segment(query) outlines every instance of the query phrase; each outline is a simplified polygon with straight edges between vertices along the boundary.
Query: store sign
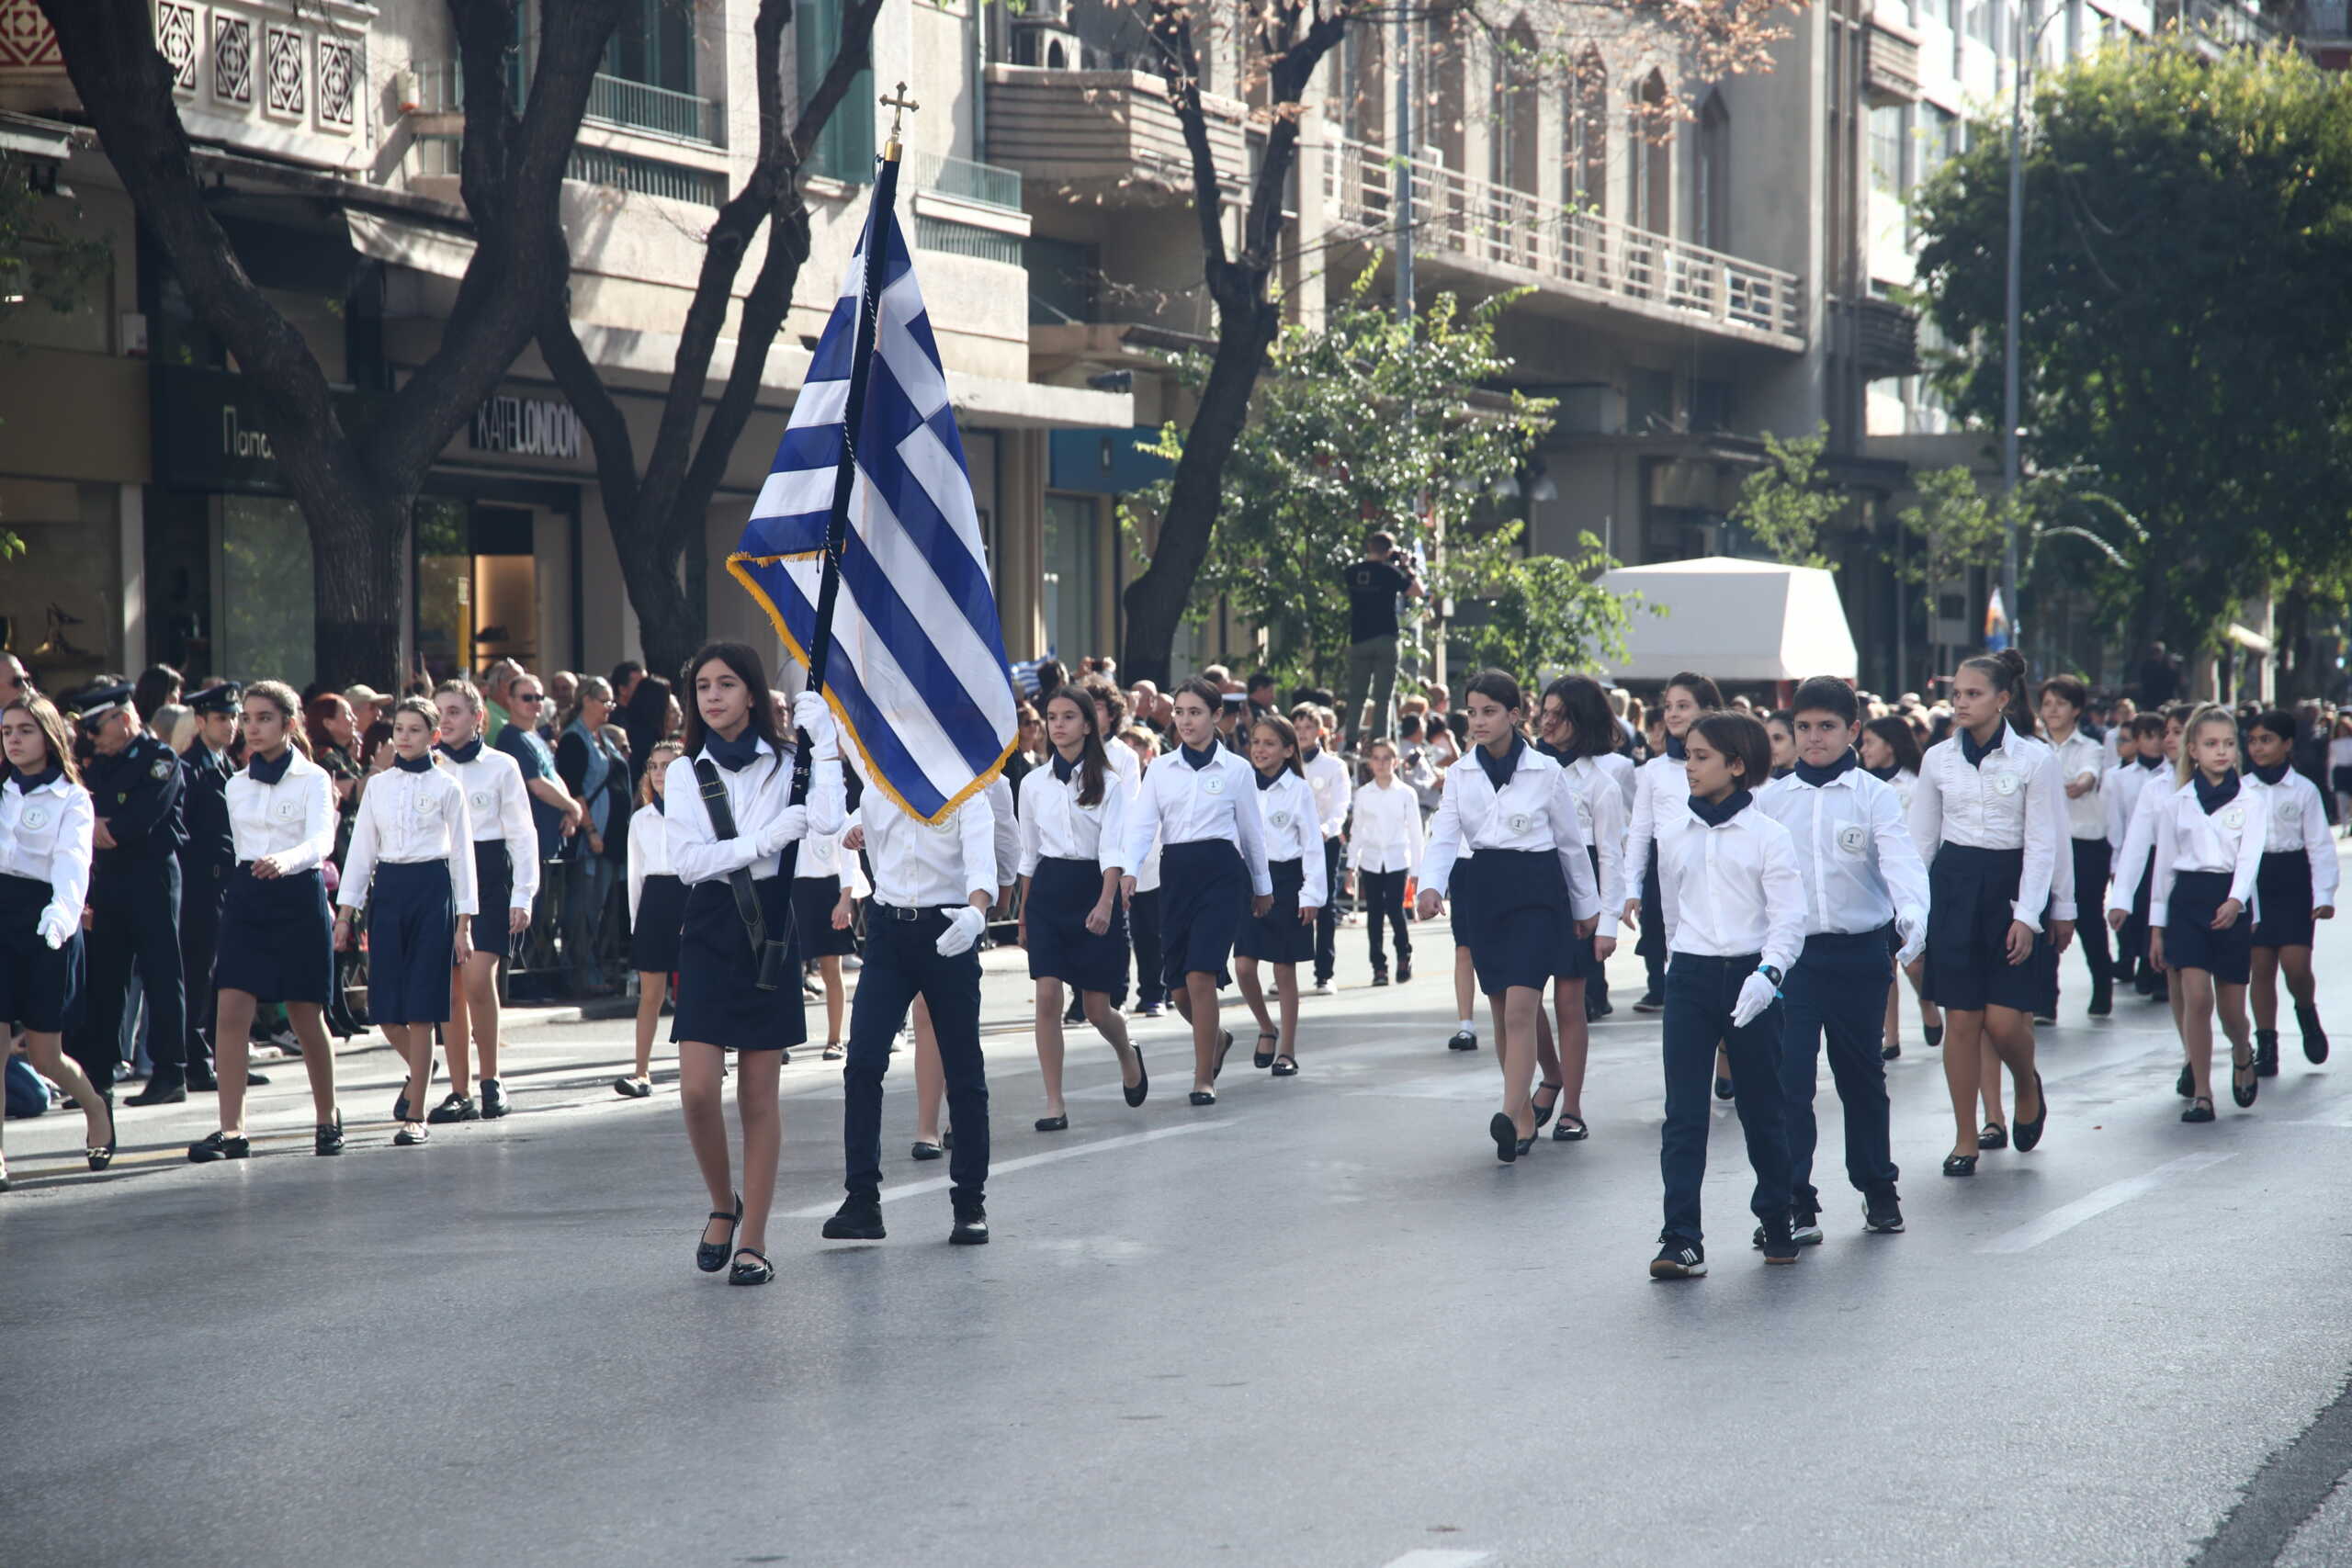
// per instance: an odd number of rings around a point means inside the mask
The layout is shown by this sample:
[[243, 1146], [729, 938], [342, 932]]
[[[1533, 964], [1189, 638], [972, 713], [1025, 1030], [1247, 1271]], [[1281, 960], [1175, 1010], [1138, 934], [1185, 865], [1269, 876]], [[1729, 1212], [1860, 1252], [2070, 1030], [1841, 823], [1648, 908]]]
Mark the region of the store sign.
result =
[[581, 428], [576, 412], [560, 400], [497, 396], [486, 400], [476, 412], [471, 425], [471, 446], [476, 450], [540, 457], [576, 458], [582, 455]]

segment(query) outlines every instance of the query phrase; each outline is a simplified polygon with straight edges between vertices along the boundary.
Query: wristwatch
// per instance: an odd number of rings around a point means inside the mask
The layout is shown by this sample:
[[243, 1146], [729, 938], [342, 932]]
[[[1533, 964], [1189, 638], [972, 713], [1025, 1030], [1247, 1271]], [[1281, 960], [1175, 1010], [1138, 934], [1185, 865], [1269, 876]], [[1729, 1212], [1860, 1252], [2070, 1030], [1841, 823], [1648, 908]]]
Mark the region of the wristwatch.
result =
[[1777, 967], [1767, 964], [1759, 964], [1756, 972], [1767, 977], [1777, 992], [1781, 987], [1783, 980], [1783, 972]]

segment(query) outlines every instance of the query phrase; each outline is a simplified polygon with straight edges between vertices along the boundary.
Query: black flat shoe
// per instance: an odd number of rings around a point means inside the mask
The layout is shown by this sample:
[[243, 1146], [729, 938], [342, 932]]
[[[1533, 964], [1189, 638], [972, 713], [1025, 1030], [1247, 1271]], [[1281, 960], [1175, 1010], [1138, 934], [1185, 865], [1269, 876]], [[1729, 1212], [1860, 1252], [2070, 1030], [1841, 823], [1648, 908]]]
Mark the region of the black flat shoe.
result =
[[2049, 1106], [2038, 1070], [2036, 1074], [2037, 1099], [2040, 1103], [2039, 1114], [2030, 1122], [2020, 1117], [2016, 1119], [2012, 1137], [2013, 1146], [2019, 1152], [2029, 1152], [2038, 1145], [2045, 1130], [2049, 1113]]
[[107, 1168], [117, 1151], [119, 1132], [109, 1107], [108, 1138], [102, 1145], [85, 1145], [85, 1160], [90, 1170], [94, 1172], [103, 1171]]
[[1973, 1177], [1976, 1172], [1978, 1156], [1973, 1154], [1968, 1155], [1952, 1154], [1946, 1157], [1942, 1165], [1942, 1174], [1947, 1177], [1961, 1178]]
[[760, 1286], [769, 1282], [775, 1277], [772, 1263], [762, 1254], [751, 1248], [741, 1248], [735, 1252], [727, 1282], [732, 1286]]
[[2324, 1064], [2329, 1059], [2330, 1043], [2314, 1005], [2298, 1003], [2294, 1009], [2304, 1053], [2308, 1061], [2314, 1065]]
[[1123, 1086], [1123, 1094], [1128, 1107], [1136, 1108], [1144, 1104], [1148, 1093], [1149, 1086], [1148, 1075], [1139, 1047], [1130, 1046], [1134, 1053], [1137, 1073], [1137, 1082], [1132, 1086]]
[[1216, 1102], [1216, 1095], [1212, 1091], [1193, 1090], [1189, 1093], [1189, 1103], [1195, 1107], [1214, 1106]]
[[1459, 1031], [1450, 1038], [1447, 1043], [1449, 1050], [1459, 1052], [1476, 1052], [1478, 1047], [1477, 1037], [1473, 1031]]
[[1922, 1026], [1927, 1045], [1931, 1049], [1939, 1048], [1945, 1033], [1944, 1026], [1940, 1024]]
[[1221, 1031], [1220, 1043], [1215, 1058], [1212, 1073], [1212, 1083], [1216, 1082], [1221, 1076], [1222, 1067], [1227, 1055], [1230, 1051], [1234, 1038], [1230, 1031]]
[[2232, 1067], [2233, 1077], [2231, 1092], [2234, 1103], [2241, 1109], [2253, 1107], [2259, 1090], [2259, 1078], [2255, 1070], [2255, 1063], [2250, 1059], [2244, 1063], [2238, 1062], [2233, 1050]]
[[442, 1102], [428, 1112], [425, 1120], [432, 1124], [445, 1124], [480, 1120], [480, 1112], [473, 1100], [453, 1090], [447, 1095]]
[[2177, 1078], [2175, 1087], [2177, 1095], [2181, 1098], [2189, 1099], [2195, 1097], [2193, 1070], [2184, 1063]]
[[2216, 1113], [2211, 1099], [2205, 1097], [2197, 1097], [2192, 1100], [2190, 1106], [2180, 1114], [2180, 1121], [2186, 1123], [2208, 1123], [2216, 1121]]
[[1561, 1113], [1557, 1126], [1553, 1129], [1552, 1139], [1556, 1142], [1584, 1141], [1589, 1137], [1589, 1127], [1581, 1118], [1571, 1113]]
[[1497, 1156], [1501, 1163], [1514, 1163], [1520, 1153], [1520, 1142], [1514, 1123], [1509, 1114], [1498, 1111], [1490, 1120], [1489, 1132], [1495, 1145]]
[[1299, 1069], [1295, 1059], [1285, 1053], [1277, 1056], [1271, 1070], [1271, 1076], [1276, 1077], [1292, 1077], [1298, 1075]]
[[316, 1124], [314, 1131], [314, 1155], [321, 1156], [334, 1156], [342, 1155], [345, 1149], [339, 1108], [333, 1112], [333, 1120], [328, 1123]]
[[917, 1141], [912, 1145], [910, 1152], [911, 1157], [919, 1161], [933, 1161], [944, 1157], [944, 1150], [941, 1145], [923, 1141]]
[[391, 1113], [390, 1120], [397, 1123], [410, 1122], [408, 1096], [403, 1092], [396, 1096]]
[[245, 1081], [248, 1088], [264, 1087], [270, 1083], [270, 1078], [266, 1075], [249, 1068], [245, 1076]]
[[652, 1089], [649, 1079], [627, 1076], [614, 1079], [613, 1087], [616, 1094], [626, 1098], [643, 1099], [651, 1096]]
[[877, 1197], [853, 1197], [845, 1199], [837, 1213], [824, 1222], [820, 1234], [825, 1239], [877, 1241], [885, 1239], [887, 1233], [883, 1223]]
[[1556, 1111], [1564, 1088], [1563, 1084], [1543, 1083], [1538, 1086], [1537, 1093], [1546, 1089], [1554, 1091], [1555, 1099], [1548, 1106], [1531, 1099], [1536, 1114], [1536, 1127], [1538, 1131], [1549, 1123]]
[[217, 1131], [189, 1147], [187, 1156], [191, 1163], [207, 1163], [224, 1160], [243, 1160], [250, 1157], [250, 1140], [243, 1135], [232, 1137]]
[[495, 1078], [483, 1078], [479, 1083], [480, 1101], [479, 1114], [482, 1120], [499, 1119], [507, 1115], [510, 1108], [508, 1100], [499, 1080]]
[[422, 1146], [429, 1141], [429, 1127], [423, 1122], [412, 1121], [404, 1123], [391, 1140], [395, 1145], [404, 1147]]
[[1389, 978], [1385, 973], [1375, 973], [1371, 982], [1373, 987], [1386, 987], [1390, 983]]
[[2008, 1130], [1998, 1122], [1988, 1122], [1979, 1131], [1980, 1152], [1990, 1152], [2008, 1149], [2010, 1142]]
[[1720, 1100], [1731, 1100], [1735, 1098], [1736, 1089], [1733, 1078], [1724, 1076], [1718, 1076], [1714, 1078], [1713, 1090], [1715, 1098]]
[[732, 1213], [711, 1211], [707, 1219], [728, 1222], [727, 1236], [718, 1242], [698, 1239], [695, 1254], [695, 1265], [703, 1272], [718, 1272], [727, 1266], [733, 1237], [741, 1217], [742, 1202], [741, 1196], [737, 1193]]
[[[1252, 1062], [1253, 1067], [1262, 1071], [1271, 1067], [1275, 1058], [1276, 1053], [1253, 1050]], [[1259, 1043], [1273, 1038], [1279, 1045], [1279, 1034], [1261, 1032], [1256, 1037]]]
[[185, 1103], [189, 1096], [185, 1083], [177, 1080], [164, 1080], [159, 1078], [150, 1080], [147, 1086], [137, 1093], [126, 1098], [121, 1103], [130, 1107]]
[[1068, 1117], [1065, 1113], [1059, 1115], [1037, 1118], [1033, 1125], [1035, 1132], [1047, 1133], [1067, 1131], [1069, 1125]]
[[950, 1245], [967, 1246], [986, 1245], [989, 1242], [989, 1225], [984, 1208], [977, 1207], [956, 1213], [949, 1238]]

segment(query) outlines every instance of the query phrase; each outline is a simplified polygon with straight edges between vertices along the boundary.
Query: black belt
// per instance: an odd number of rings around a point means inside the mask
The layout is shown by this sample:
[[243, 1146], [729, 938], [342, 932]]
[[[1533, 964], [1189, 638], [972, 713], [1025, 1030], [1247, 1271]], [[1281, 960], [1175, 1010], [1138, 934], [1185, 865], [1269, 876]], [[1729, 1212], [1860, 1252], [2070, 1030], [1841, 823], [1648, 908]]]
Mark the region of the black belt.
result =
[[887, 904], [877, 900], [868, 900], [869, 919], [878, 917], [899, 921], [910, 922], [930, 916], [946, 917], [952, 914], [954, 906], [929, 907], [902, 907]]

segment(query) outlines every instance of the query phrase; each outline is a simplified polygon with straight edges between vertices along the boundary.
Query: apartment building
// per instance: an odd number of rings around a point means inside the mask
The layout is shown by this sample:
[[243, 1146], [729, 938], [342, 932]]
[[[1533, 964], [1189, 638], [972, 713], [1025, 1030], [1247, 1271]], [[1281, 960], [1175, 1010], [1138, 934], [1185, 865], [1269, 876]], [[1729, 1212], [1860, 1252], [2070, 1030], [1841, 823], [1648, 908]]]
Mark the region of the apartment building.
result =
[[[107, 266], [72, 311], [0, 311], [0, 517], [28, 547], [0, 581], [12, 644], [53, 685], [158, 659], [243, 677], [309, 678], [313, 619], [309, 538], [236, 368], [200, 325], [86, 129], [47, 25], [31, 0], [0, 0], [0, 148], [29, 159], [57, 213], [109, 245]], [[472, 245], [456, 177], [463, 109], [446, 10], [424, 0], [155, 0], [156, 30], [213, 209], [248, 267], [356, 404], [392, 390], [436, 345]], [[1134, 423], [1128, 394], [1032, 379], [1024, 249], [1031, 232], [1019, 172], [985, 163], [978, 0], [886, 9], [869, 79], [854, 91], [813, 159], [814, 250], [707, 524], [711, 559], [731, 550], [769, 462], [863, 221], [876, 135], [876, 85], [904, 82], [922, 108], [906, 122], [902, 205], [959, 415], [1014, 658], [1035, 655], [1046, 638], [1036, 584], [1052, 432]], [[642, 1], [617, 32], [594, 89], [564, 193], [576, 326], [641, 442], [650, 436], [713, 211], [748, 170], [756, 138], [752, 0]], [[404, 646], [436, 673], [511, 654], [541, 668], [601, 668], [639, 650], [595, 483], [589, 438], [533, 348], [441, 454], [413, 515]], [[806, 0], [798, 8], [786, 90], [810, 88], [832, 56], [841, 0]], [[713, 570], [713, 633], [770, 638], [750, 599]], [[526, 92], [537, 6], [527, 8], [513, 91]], [[723, 384], [733, 345], [723, 341], [711, 377]]]

